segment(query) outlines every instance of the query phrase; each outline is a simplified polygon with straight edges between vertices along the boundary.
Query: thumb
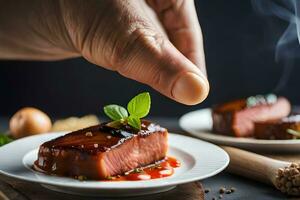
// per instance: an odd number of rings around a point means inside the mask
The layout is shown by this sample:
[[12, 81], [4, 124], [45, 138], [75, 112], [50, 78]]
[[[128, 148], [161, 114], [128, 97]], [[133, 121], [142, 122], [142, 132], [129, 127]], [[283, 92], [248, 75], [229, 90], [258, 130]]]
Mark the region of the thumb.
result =
[[209, 90], [209, 84], [206, 77], [197, 66], [196, 66], [174, 47], [170, 41], [160, 33], [148, 28], [146, 29], [138, 29], [133, 32], [131, 36], [134, 40], [126, 49], [126, 53], [121, 66], [117, 67], [117, 71], [124, 76], [149, 85], [161, 93], [181, 103], [189, 105], [194, 105], [200, 103], [207, 97]]

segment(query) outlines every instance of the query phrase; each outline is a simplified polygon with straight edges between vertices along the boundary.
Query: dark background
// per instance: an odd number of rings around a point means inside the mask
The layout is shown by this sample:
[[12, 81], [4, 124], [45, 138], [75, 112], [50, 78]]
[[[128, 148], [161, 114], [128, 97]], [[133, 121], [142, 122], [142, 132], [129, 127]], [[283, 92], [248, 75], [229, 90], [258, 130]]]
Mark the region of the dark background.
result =
[[[211, 86], [210, 95], [204, 103], [196, 106], [185, 106], [175, 102], [161, 95], [152, 89], [134, 81], [126, 79], [115, 73], [96, 66], [80, 58], [76, 59], [53, 62], [38, 62], [0, 61], [0, 115], [9, 116], [23, 106], [34, 106], [43, 110], [52, 116], [83, 115], [90, 113], [101, 115], [103, 104], [116, 103], [125, 105], [130, 98], [141, 91], [150, 91], [152, 98], [151, 116], [168, 116], [177, 117], [189, 111], [209, 106], [218, 103], [241, 97], [263, 93], [273, 92], [284, 70], [284, 64], [274, 62], [274, 48], [279, 37], [283, 32], [288, 24], [275, 17], [261, 16], [254, 11], [250, 0], [195, 0], [200, 23], [203, 31], [208, 75]], [[300, 104], [299, 80], [300, 68], [295, 60], [295, 66], [284, 88], [276, 92], [289, 98], [293, 104]]]

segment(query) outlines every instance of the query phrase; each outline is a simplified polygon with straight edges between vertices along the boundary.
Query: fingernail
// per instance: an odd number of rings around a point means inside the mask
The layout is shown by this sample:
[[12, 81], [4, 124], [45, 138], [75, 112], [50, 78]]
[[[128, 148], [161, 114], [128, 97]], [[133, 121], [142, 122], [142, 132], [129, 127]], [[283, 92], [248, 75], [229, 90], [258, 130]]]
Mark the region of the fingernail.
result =
[[173, 87], [172, 92], [173, 97], [179, 102], [189, 105], [194, 105], [200, 103], [207, 97], [209, 90], [209, 84], [206, 78], [205, 77], [191, 72], [187, 72], [179, 77], [176, 81]]

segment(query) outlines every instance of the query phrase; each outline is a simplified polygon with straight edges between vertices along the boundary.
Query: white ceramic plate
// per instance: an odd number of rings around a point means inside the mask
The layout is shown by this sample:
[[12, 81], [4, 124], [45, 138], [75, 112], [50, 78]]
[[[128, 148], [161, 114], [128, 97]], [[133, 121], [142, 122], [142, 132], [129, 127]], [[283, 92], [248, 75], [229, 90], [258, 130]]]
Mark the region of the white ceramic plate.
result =
[[292, 153], [300, 153], [300, 140], [264, 140], [249, 138], [239, 138], [221, 135], [212, 132], [212, 124], [211, 109], [202, 109], [196, 111], [190, 112], [182, 116], [179, 121], [180, 127], [192, 135], [204, 140], [209, 141], [216, 144], [223, 145], [227, 145], [241, 148], [253, 151], [265, 152]]
[[112, 182], [90, 181], [80, 181], [70, 178], [51, 176], [36, 172], [31, 169], [32, 164], [37, 158], [38, 147], [44, 142], [57, 137], [65, 133], [49, 133], [47, 134], [32, 136], [17, 140], [0, 148], [0, 173], [18, 179], [39, 183], [52, 190], [74, 194], [94, 196], [125, 196], [140, 195], [163, 192], [174, 188], [176, 185], [203, 179], [215, 175], [224, 169], [229, 164], [229, 157], [222, 149], [212, 144], [189, 137], [173, 134], [169, 134], [169, 155], [176, 157], [182, 163], [181, 167], [175, 169], [175, 175], [165, 178], [143, 181], [126, 181]]

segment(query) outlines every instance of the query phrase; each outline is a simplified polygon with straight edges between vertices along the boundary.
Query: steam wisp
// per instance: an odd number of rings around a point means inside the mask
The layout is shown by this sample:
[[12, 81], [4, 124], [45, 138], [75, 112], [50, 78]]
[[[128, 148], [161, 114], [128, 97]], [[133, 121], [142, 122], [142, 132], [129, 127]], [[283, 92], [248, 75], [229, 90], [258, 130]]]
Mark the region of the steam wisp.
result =
[[[300, 57], [300, 23], [299, 19], [300, 9], [300, 1], [296, 0], [284, 0], [280, 1], [270, 0], [252, 0], [252, 4], [255, 10], [260, 14], [266, 16], [275, 16], [288, 23], [287, 27], [283, 33], [280, 37], [276, 44], [275, 53], [275, 62], [283, 64], [283, 72], [274, 90], [275, 93], [282, 91], [285, 87], [295, 64], [295, 60]], [[273, 30], [270, 30], [270, 34], [271, 34]]]

